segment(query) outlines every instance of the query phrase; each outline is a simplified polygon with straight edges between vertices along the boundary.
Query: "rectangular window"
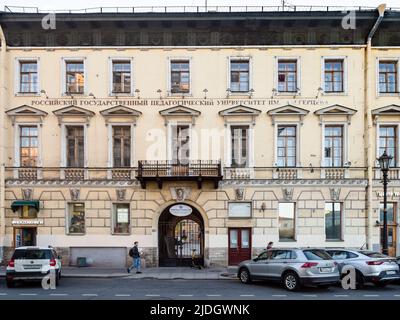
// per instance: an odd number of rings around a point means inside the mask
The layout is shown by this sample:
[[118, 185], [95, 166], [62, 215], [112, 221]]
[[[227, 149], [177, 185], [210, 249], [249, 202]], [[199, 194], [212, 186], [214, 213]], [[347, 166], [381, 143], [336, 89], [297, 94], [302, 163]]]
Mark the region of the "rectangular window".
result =
[[68, 207], [69, 212], [68, 213], [68, 229], [70, 234], [81, 234], [85, 233], [85, 207], [84, 203], [71, 203]]
[[67, 132], [67, 167], [84, 167], [84, 126], [67, 126], [66, 130]]
[[113, 126], [113, 167], [130, 167], [131, 163], [131, 126]]
[[37, 61], [20, 61], [19, 64], [19, 73], [20, 71], [19, 77], [20, 81], [19, 82], [19, 92], [22, 93], [38, 93], [38, 68]]
[[279, 60], [278, 63], [278, 91], [281, 92], [296, 92], [298, 91], [297, 78], [297, 61], [295, 60]]
[[85, 77], [84, 72], [84, 61], [65, 61], [66, 75], [66, 87], [65, 89], [66, 93], [75, 94], [83, 94], [84, 92], [84, 83], [85, 79], [83, 78]]
[[171, 93], [189, 93], [190, 91], [190, 64], [188, 60], [174, 60], [176, 61], [171, 61]]
[[230, 91], [233, 92], [249, 92], [249, 60], [246, 61], [242, 60], [231, 60], [230, 63]]
[[296, 126], [278, 126], [277, 149], [277, 167], [296, 167]]
[[383, 153], [385, 150], [388, 156], [389, 155], [393, 157], [390, 164], [391, 167], [396, 167], [397, 163], [397, 137], [396, 133], [397, 129], [397, 126], [379, 126], [379, 153], [376, 157], [380, 157]]
[[20, 167], [36, 167], [38, 160], [38, 130], [37, 126], [20, 126]]
[[129, 208], [129, 204], [114, 204], [113, 217], [113, 233], [118, 234], [128, 234], [130, 231], [130, 219]]
[[19, 209], [18, 214], [19, 212], [19, 218], [25, 219], [33, 219], [37, 218], [37, 209], [33, 207], [29, 206], [21, 206]]
[[344, 92], [344, 60], [325, 60], [324, 82], [325, 88], [324, 86], [324, 91], [328, 93], [337, 92]]
[[[395, 218], [395, 203], [388, 202], [387, 205], [387, 222], [390, 224], [394, 224], [396, 223]], [[383, 223], [384, 214], [383, 210], [384, 204], [382, 203], [380, 203], [380, 223], [384, 224]]]
[[228, 216], [231, 218], [251, 218], [251, 202], [230, 202], [228, 205]]
[[127, 94], [131, 93], [131, 62], [129, 61], [119, 61], [116, 60], [112, 61], [112, 81], [113, 79], [112, 88], [112, 93], [120, 93]]
[[231, 144], [232, 148], [231, 153], [231, 167], [246, 167], [249, 165], [248, 161], [250, 156], [248, 155], [249, 151], [248, 143], [249, 139], [249, 126], [231, 126]]
[[172, 135], [171, 139], [172, 147], [172, 160], [173, 164], [184, 165], [188, 165], [190, 160], [190, 129], [189, 125], [173, 125], [171, 129], [172, 129]]
[[325, 167], [341, 167], [343, 164], [343, 126], [325, 126], [325, 142], [324, 151]]
[[379, 92], [382, 93], [398, 93], [397, 74], [398, 70], [397, 72], [398, 65], [397, 61], [380, 61], [379, 64]]
[[329, 203], [325, 203], [325, 228], [326, 240], [342, 240], [342, 215], [341, 211], [342, 207], [340, 203], [327, 202]]
[[279, 217], [279, 240], [281, 241], [290, 240], [294, 240], [295, 238], [295, 204], [293, 203], [279, 203], [278, 211]]

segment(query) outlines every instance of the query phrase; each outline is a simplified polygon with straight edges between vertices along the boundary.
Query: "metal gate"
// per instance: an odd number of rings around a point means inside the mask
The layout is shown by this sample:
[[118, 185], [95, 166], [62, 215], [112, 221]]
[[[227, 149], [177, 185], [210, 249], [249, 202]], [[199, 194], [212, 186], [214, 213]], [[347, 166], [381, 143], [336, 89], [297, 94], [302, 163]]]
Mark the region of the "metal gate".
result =
[[190, 266], [192, 262], [192, 256], [194, 256], [195, 262], [198, 265], [203, 265], [203, 228], [199, 223], [191, 219], [185, 217], [185, 218], [175, 221], [168, 222], [160, 221], [159, 224], [159, 266]]

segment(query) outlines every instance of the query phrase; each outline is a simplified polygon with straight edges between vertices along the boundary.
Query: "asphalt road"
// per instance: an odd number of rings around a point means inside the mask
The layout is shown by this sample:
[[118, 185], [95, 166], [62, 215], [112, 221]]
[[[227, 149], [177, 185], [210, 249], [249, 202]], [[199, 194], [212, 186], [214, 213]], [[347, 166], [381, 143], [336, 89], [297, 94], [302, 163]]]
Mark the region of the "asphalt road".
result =
[[42, 290], [40, 283], [26, 283], [20, 284], [15, 288], [7, 289], [4, 279], [0, 279], [0, 300], [68, 299], [88, 300], [93, 299], [124, 299], [165, 300], [235, 300], [240, 299], [261, 300], [297, 300], [301, 299], [308, 300], [338, 300], [342, 299], [349, 300], [353, 299], [378, 300], [400, 300], [400, 284], [391, 284], [384, 288], [378, 288], [372, 285], [367, 285], [363, 290], [345, 290], [340, 287], [331, 287], [327, 289], [317, 288], [305, 288], [296, 293], [288, 292], [277, 284], [262, 282], [257, 282], [247, 285], [242, 284], [237, 280], [220, 280], [216, 281], [202, 280], [186, 280], [116, 279], [93, 279], [63, 278], [56, 290]]

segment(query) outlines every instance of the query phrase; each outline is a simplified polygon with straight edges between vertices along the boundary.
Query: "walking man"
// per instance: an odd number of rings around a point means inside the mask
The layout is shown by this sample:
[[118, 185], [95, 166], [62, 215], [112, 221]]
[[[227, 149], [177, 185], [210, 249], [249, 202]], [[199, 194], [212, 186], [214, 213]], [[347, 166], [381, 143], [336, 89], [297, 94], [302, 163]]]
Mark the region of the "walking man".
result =
[[136, 269], [136, 273], [139, 274], [141, 273], [140, 268], [141, 270], [141, 261], [140, 254], [137, 240], [136, 242], [135, 240], [134, 245], [129, 251], [129, 257], [130, 255], [133, 259], [133, 262], [131, 266], [128, 269], [127, 267], [127, 272], [130, 273], [130, 271], [134, 268]]

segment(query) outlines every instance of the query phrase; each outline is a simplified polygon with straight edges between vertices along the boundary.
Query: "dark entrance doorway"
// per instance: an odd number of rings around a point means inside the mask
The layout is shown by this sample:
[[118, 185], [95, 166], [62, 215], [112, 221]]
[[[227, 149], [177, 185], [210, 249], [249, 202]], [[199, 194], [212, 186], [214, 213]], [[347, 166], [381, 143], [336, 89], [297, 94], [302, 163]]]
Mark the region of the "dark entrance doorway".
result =
[[192, 255], [194, 255], [196, 265], [204, 266], [204, 222], [199, 212], [194, 207], [188, 206], [193, 210], [188, 216], [178, 216], [174, 215], [170, 212], [170, 208], [176, 205], [171, 205], [164, 210], [159, 219], [158, 229], [159, 231], [159, 266], [169, 267], [184, 266], [190, 266], [192, 262]]
[[14, 228], [14, 247], [27, 246], [36, 246], [37, 244], [36, 245], [37, 228], [33, 227], [17, 227], [19, 228]]

